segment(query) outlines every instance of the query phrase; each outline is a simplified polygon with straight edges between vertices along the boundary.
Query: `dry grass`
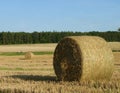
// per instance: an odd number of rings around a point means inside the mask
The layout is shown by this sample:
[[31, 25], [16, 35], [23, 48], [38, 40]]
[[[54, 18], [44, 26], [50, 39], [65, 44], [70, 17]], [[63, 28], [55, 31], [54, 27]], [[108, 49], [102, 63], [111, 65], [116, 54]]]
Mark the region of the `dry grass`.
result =
[[120, 50], [120, 42], [109, 42], [109, 46], [110, 46], [112, 50]]
[[[40, 52], [41, 51], [45, 52], [43, 51], [50, 51], [54, 52], [55, 48], [57, 45], [56, 43], [52, 43], [48, 44], [30, 44], [16, 45], [0, 45], [0, 52], [25, 52], [30, 51], [34, 52], [39, 51]], [[120, 49], [120, 42], [109, 42], [110, 47], [114, 50], [118, 49], [119, 51]]]
[[0, 52], [23, 52], [32, 51], [33, 52], [40, 51], [44, 52], [45, 51], [54, 51], [55, 48], [57, 44], [51, 43], [49, 44], [30, 44], [16, 45], [0, 45]]
[[114, 63], [113, 54], [110, 48], [109, 47], [107, 42], [103, 39], [99, 37], [91, 36], [70, 36], [72, 37], [67, 37], [61, 40], [58, 44], [55, 51], [54, 56], [54, 64], [55, 72], [59, 80], [68, 81], [72, 81], [89, 80], [108, 79], [111, 77], [114, 69]]

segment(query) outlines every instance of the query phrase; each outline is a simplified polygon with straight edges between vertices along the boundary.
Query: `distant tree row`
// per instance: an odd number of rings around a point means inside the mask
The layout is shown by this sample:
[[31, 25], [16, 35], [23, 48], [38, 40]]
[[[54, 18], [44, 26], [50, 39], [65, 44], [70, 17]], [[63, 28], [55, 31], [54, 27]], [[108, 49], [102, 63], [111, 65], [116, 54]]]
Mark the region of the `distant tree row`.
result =
[[34, 32], [30, 33], [26, 32], [0, 32], [0, 42], [1, 46], [3, 43], [4, 45], [9, 44], [29, 44], [44, 43], [56, 43], [60, 41], [63, 37], [70, 36], [80, 36], [84, 35], [93, 36], [99, 36], [104, 38], [105, 40], [110, 41], [119, 41], [120, 43], [120, 32], [118, 31], [113, 31], [101, 32], [93, 31], [91, 32]]

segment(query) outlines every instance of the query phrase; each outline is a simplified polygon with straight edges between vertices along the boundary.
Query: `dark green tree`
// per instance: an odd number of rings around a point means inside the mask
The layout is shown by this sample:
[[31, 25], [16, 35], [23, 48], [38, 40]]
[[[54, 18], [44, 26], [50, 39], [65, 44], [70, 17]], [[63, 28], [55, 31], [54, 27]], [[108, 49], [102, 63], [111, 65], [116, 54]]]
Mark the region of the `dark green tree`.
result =
[[120, 26], [118, 29], [119, 33], [120, 31]]

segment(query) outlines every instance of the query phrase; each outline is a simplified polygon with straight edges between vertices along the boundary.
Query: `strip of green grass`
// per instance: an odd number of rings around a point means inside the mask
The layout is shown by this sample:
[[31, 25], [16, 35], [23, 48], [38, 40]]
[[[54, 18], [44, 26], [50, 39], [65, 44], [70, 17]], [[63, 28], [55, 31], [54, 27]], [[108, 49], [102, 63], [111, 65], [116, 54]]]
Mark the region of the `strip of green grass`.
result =
[[35, 70], [46, 71], [50, 71], [54, 70], [50, 68], [46, 69], [40, 68], [42, 69], [29, 68], [20, 68], [22, 67], [14, 68], [10, 68], [4, 67], [0, 67], [0, 70], [4, 70], [15, 71], [31, 71]]
[[24, 53], [22, 52], [2, 52], [1, 54], [0, 52], [0, 56], [15, 56], [24, 55]]
[[[26, 54], [23, 52], [2, 52], [1, 54], [0, 52], [0, 56], [18, 56]], [[53, 54], [53, 52], [33, 52], [35, 56], [36, 55], [42, 55], [49, 54]]]
[[120, 50], [112, 50], [112, 52], [120, 52]]
[[53, 54], [53, 52], [32, 52], [36, 55], [42, 55], [49, 54]]

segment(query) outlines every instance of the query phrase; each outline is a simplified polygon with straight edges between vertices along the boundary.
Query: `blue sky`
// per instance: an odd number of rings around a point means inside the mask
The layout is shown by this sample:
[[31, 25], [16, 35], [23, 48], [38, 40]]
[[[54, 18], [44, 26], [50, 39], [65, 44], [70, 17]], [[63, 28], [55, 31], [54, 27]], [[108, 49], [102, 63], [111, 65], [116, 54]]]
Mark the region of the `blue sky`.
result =
[[120, 25], [120, 0], [0, 0], [0, 31], [24, 31], [28, 32], [37, 31], [54, 31], [52, 30], [61, 31], [100, 31], [117, 30]]

